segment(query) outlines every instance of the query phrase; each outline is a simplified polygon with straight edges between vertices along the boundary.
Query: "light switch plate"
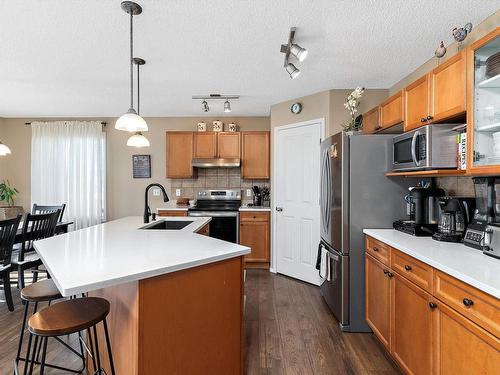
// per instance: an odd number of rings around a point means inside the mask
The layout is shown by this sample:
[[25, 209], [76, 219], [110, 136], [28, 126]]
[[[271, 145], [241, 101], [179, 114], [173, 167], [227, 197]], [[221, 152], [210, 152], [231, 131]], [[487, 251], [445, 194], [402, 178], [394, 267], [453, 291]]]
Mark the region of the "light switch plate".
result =
[[178, 197], [182, 196], [181, 195], [181, 189], [176, 189], [175, 191], [175, 195]]
[[251, 197], [252, 193], [251, 189], [246, 189], [246, 195], [247, 197]]
[[156, 188], [154, 188], [153, 191], [153, 196], [160, 196], [160, 189]]

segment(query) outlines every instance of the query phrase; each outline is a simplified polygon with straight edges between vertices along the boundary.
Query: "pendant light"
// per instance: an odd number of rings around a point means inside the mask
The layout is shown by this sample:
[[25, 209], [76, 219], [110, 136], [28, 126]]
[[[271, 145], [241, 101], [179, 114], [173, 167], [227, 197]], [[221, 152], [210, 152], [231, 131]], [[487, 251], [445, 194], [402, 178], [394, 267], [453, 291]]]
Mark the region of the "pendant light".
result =
[[4, 144], [0, 141], [0, 156], [4, 156], [8, 154], [11, 154], [11, 151], [9, 147]]
[[230, 103], [227, 99], [224, 103], [224, 112], [228, 113], [231, 112], [231, 108]]
[[[150, 143], [148, 139], [141, 133], [143, 132], [138, 131], [127, 140], [127, 146], [136, 147], [149, 147]], [[140, 115], [140, 67], [146, 63], [144, 59], [140, 58], [133, 58], [133, 63], [137, 65], [137, 114]]]
[[146, 121], [138, 115], [133, 106], [133, 16], [141, 14], [142, 10], [141, 6], [134, 2], [130, 1], [123, 1], [120, 6], [126, 13], [130, 15], [130, 106], [129, 110], [116, 121], [115, 129], [132, 132], [147, 131], [148, 127]]

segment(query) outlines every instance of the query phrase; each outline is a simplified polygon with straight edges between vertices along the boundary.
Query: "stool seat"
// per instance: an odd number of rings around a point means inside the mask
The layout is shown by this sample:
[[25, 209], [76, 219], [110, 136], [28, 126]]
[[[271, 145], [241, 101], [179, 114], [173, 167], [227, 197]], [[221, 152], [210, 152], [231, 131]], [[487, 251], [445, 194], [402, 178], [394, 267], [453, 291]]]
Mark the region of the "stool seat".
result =
[[29, 285], [21, 290], [21, 299], [32, 302], [41, 302], [53, 300], [62, 298], [62, 297], [58, 289], [52, 279], [46, 279]]
[[108, 301], [102, 298], [94, 297], [88, 297], [86, 298], [79, 298], [65, 301], [51, 305], [32, 315], [28, 322], [28, 328], [30, 332], [39, 336], [57, 336], [75, 333], [91, 327], [104, 320], [108, 314], [110, 309], [110, 305]]

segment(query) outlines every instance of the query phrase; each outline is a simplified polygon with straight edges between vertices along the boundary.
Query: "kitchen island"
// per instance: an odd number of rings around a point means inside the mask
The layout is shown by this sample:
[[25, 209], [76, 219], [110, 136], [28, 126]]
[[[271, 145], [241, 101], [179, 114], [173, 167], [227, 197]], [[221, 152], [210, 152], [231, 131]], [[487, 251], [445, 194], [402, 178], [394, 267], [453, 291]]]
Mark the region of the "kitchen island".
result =
[[[65, 297], [84, 293], [109, 299], [112, 309], [108, 317], [116, 374], [127, 375], [217, 373], [218, 374], [243, 374], [243, 256], [250, 252], [249, 248], [197, 234], [211, 219], [202, 217], [165, 217], [144, 227], [141, 217], [128, 217], [36, 242], [35, 247], [61, 293]], [[151, 229], [171, 226], [165, 222], [185, 227], [179, 229]], [[105, 370], [110, 373], [106, 362]]]

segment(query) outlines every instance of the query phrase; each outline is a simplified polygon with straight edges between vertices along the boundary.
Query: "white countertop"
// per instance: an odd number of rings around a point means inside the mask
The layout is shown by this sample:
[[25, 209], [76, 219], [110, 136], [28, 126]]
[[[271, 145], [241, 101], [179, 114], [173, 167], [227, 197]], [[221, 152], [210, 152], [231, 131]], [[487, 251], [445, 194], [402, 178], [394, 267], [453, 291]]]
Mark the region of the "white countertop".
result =
[[467, 247], [461, 244], [441, 242], [434, 240], [430, 237], [418, 237], [409, 235], [393, 229], [364, 229], [364, 233], [393, 247], [427, 264], [464, 282], [497, 298], [500, 298], [500, 260], [491, 257], [484, 254], [479, 250]]
[[244, 205], [239, 208], [239, 211], [260, 211], [269, 212], [271, 211], [270, 207], [256, 206], [248, 206]]
[[128, 217], [35, 242], [34, 246], [63, 296], [74, 295], [110, 286], [160, 275], [248, 254], [250, 248], [195, 233], [212, 219], [205, 217], [164, 217], [158, 220], [194, 221], [181, 230], [152, 230], [138, 229], [144, 226], [142, 217]]

